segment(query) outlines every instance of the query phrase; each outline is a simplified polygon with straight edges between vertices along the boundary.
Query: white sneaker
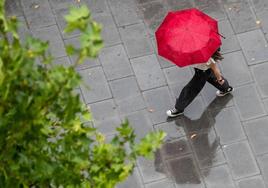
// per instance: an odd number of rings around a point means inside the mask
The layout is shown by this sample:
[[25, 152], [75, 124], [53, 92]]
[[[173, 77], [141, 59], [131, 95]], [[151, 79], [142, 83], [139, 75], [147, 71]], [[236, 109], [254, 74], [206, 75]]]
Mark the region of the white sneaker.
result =
[[223, 92], [223, 91], [218, 90], [216, 93], [217, 96], [222, 97], [232, 92], [233, 91], [233, 87], [230, 87], [226, 90], [228, 91]]
[[171, 109], [166, 112], [167, 116], [171, 117], [175, 117], [183, 114], [183, 111], [180, 111], [175, 108], [173, 109]]

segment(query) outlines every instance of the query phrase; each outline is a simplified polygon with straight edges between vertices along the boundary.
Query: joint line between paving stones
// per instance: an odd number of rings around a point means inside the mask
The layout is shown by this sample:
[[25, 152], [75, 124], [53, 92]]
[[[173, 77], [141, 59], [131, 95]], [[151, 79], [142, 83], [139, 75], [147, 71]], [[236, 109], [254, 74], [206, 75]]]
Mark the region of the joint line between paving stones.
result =
[[[256, 163], [257, 167], [259, 171], [259, 175], [263, 174], [261, 173], [261, 169], [257, 159], [257, 155], [255, 153], [253, 149], [253, 145], [252, 147], [250, 140], [249, 142], [249, 138], [248, 135], [245, 129], [245, 127], [242, 121], [241, 122], [242, 129], [246, 137], [246, 142], [248, 143], [250, 150], [251, 154], [252, 153], [254, 160]], [[244, 177], [242, 178], [235, 180], [237, 181], [241, 179], [246, 178], [248, 177]], [[255, 176], [258, 174], [254, 175], [249, 176], [249, 177], [254, 176]]]
[[[110, 2], [107, 2], [108, 9], [109, 9], [113, 20], [116, 26], [116, 29], [118, 33], [121, 43], [122, 41], [122, 46], [126, 55], [127, 55], [128, 61], [129, 61], [131, 70], [134, 74], [133, 77], [134, 75], [136, 82], [137, 80], [137, 78], [131, 62], [131, 58], [130, 58], [128, 53], [127, 52], [126, 48], [124, 44], [124, 40], [123, 42], [121, 34], [119, 31], [119, 27], [116, 22], [115, 19], [115, 18], [112, 11], [110, 6]], [[140, 92], [142, 91], [138, 83], [137, 85], [138, 87]], [[142, 93], [141, 94], [143, 97]], [[143, 98], [144, 100], [144, 97]]]
[[193, 163], [194, 163], [193, 165], [198, 169], [196, 169], [198, 174], [200, 178], [200, 179], [205, 187], [205, 188], [207, 187], [202, 171], [201, 164], [200, 166], [196, 151], [195, 151], [192, 141], [191, 143], [191, 139], [188, 134], [187, 136], [186, 134], [186, 139], [188, 140], [190, 149], [191, 149], [193, 158]]

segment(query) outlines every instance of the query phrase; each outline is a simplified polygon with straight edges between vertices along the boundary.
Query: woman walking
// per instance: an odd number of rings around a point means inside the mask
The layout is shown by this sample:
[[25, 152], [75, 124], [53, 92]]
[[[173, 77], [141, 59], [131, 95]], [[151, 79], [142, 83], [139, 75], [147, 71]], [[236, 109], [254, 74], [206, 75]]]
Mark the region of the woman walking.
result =
[[222, 75], [218, 67], [217, 66], [216, 62], [222, 60], [223, 58], [220, 52], [219, 48], [206, 63], [191, 65], [194, 67], [195, 73], [193, 77], [189, 83], [185, 86], [181, 92], [179, 97], [176, 100], [175, 108], [171, 109], [166, 112], [169, 117], [175, 117], [183, 114], [184, 110], [194, 99], [197, 96], [204, 86], [207, 81], [219, 90], [216, 93], [217, 96], [224, 96], [229, 93], [233, 91], [233, 87], [230, 86], [228, 82]]
[[225, 78], [221, 74], [219, 69], [215, 63], [223, 59], [220, 52], [219, 48], [222, 44], [221, 39], [222, 35], [220, 35], [218, 28], [218, 22], [214, 19], [196, 8], [191, 8], [189, 9], [169, 12], [155, 33], [159, 55], [169, 60], [173, 63], [180, 67], [190, 66], [194, 67], [195, 73], [191, 80], [183, 89], [176, 101], [175, 108], [167, 111], [167, 115], [170, 117], [174, 117], [183, 114], [184, 110], [194, 99], [202, 89], [207, 81], [218, 89], [216, 94], [219, 96], [223, 96], [231, 92], [233, 89]]

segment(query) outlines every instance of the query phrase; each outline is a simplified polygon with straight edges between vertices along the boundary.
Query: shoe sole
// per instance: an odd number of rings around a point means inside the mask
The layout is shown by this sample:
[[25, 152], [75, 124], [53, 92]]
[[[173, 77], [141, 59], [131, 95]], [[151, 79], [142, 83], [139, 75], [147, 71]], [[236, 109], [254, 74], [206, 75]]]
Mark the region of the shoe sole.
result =
[[168, 117], [176, 117], [184, 114], [182, 113], [184, 112], [174, 115], [169, 115], [167, 114]]
[[235, 90], [233, 88], [232, 90], [223, 94], [217, 94], [217, 93], [215, 94], [219, 97], [222, 97], [228, 94], [229, 94]]

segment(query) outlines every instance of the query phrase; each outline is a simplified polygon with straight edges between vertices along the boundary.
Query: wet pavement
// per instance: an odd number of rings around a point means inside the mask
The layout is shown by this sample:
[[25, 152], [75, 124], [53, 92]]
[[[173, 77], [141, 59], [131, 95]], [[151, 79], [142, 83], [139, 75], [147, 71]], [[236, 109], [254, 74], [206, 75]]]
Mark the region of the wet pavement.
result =
[[[96, 60], [90, 60], [77, 68], [92, 90], [88, 90], [83, 86], [77, 89], [83, 101], [91, 107], [95, 122], [100, 131], [109, 137], [115, 133], [114, 128], [127, 117], [135, 130], [139, 138], [154, 130], [165, 130], [168, 134], [164, 145], [156, 154], [155, 160], [151, 161], [140, 158], [133, 174], [128, 180], [117, 187], [122, 188], [250, 188], [254, 187], [261, 188], [268, 187], [268, 56], [268, 0], [81, 0], [80, 3], [85, 3], [90, 6], [95, 19], [104, 25], [103, 34], [105, 46]], [[232, 95], [221, 98], [215, 98], [216, 89], [207, 84], [201, 93], [185, 111], [185, 116], [168, 120], [165, 114], [166, 110], [173, 107], [176, 97], [194, 73], [190, 68], [179, 68], [157, 56], [154, 36], [154, 32], [166, 14], [168, 10], [178, 10], [191, 7], [197, 7], [218, 20], [221, 34], [227, 38], [223, 40], [222, 50], [225, 60], [219, 65], [224, 75], [235, 89]], [[67, 36], [62, 32], [65, 25], [62, 16], [67, 13], [69, 5], [79, 6], [78, 1], [70, 0], [7, 0], [7, 10], [10, 15], [16, 14], [23, 24], [20, 30], [22, 36], [31, 34], [42, 39], [50, 41], [50, 50], [56, 58], [55, 62], [67, 65], [73, 63], [74, 59], [67, 57], [63, 46], [69, 43], [77, 44], [78, 32]]]

